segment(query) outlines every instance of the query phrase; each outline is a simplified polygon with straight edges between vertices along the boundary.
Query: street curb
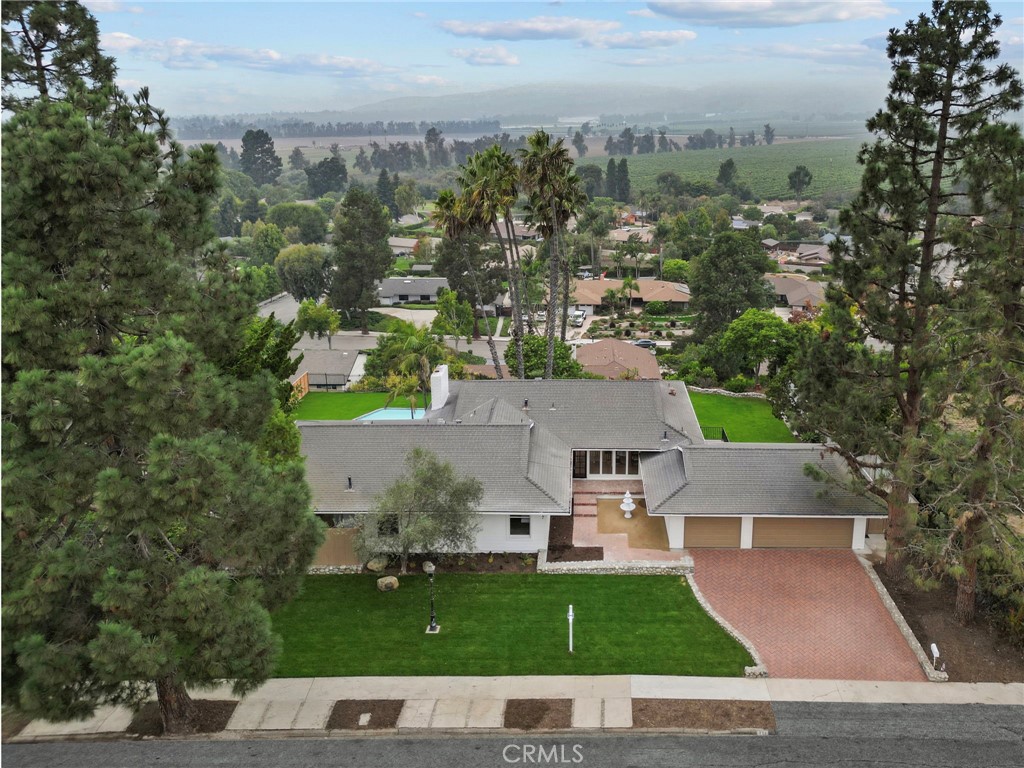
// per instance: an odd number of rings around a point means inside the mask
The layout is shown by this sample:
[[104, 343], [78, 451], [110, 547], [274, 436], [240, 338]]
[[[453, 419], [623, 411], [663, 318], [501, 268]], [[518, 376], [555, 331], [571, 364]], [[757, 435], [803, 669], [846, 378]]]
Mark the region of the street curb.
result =
[[863, 556], [857, 555], [858, 560], [872, 582], [881, 599], [918, 661], [927, 678], [931, 682], [948, 682], [948, 673], [935, 669], [922, 647], [872, 566]]

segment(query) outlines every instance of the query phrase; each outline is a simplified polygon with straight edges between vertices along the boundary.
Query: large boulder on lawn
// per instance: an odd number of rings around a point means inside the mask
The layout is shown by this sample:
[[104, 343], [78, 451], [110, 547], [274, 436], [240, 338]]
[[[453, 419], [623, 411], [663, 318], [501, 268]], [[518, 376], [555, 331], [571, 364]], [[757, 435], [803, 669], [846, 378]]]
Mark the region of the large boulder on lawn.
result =
[[385, 558], [373, 558], [367, 562], [365, 567], [367, 571], [375, 573], [381, 572], [388, 566], [388, 560]]
[[377, 589], [382, 592], [388, 592], [397, 590], [399, 586], [399, 582], [397, 578], [393, 576], [385, 576], [377, 580]]

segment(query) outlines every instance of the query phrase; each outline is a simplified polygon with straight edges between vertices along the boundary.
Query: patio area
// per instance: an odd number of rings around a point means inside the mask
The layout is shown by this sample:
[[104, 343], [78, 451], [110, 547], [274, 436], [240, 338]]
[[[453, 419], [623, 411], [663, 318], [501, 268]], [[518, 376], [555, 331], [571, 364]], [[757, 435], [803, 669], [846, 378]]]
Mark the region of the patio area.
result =
[[[684, 553], [680, 551], [670, 551], [664, 519], [647, 515], [643, 493], [643, 486], [640, 480], [586, 481], [574, 480], [573, 546], [578, 547], [602, 547], [604, 551], [603, 560], [607, 562], [632, 562], [639, 561], [672, 562], [680, 560]], [[629, 490], [636, 505], [631, 518], [626, 518], [620, 507], [624, 493]]]

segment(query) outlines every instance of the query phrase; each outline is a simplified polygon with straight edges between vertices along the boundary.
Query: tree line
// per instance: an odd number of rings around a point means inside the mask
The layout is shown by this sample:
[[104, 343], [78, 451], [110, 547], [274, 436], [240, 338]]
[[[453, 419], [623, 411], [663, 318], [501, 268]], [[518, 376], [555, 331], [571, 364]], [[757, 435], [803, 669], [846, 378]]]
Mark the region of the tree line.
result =
[[260, 129], [271, 132], [279, 138], [302, 138], [384, 136], [406, 136], [424, 134], [431, 128], [454, 134], [492, 134], [501, 132], [500, 121], [486, 119], [466, 120], [422, 121], [318, 122], [298, 120], [285, 120], [264, 116], [241, 116], [236, 118], [213, 116], [194, 116], [182, 118], [175, 118], [169, 123], [180, 140], [239, 139], [247, 130]]

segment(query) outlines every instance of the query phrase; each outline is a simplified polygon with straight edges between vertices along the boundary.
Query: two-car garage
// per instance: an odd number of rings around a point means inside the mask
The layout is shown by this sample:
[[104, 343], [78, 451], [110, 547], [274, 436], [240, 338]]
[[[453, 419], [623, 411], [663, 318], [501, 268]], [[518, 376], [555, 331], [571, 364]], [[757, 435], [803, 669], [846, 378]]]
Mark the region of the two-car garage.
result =
[[[683, 541], [685, 548], [851, 548], [854, 542], [855, 518], [744, 517], [738, 516], [685, 516]], [[748, 541], [744, 543], [745, 521], [748, 532]]]

